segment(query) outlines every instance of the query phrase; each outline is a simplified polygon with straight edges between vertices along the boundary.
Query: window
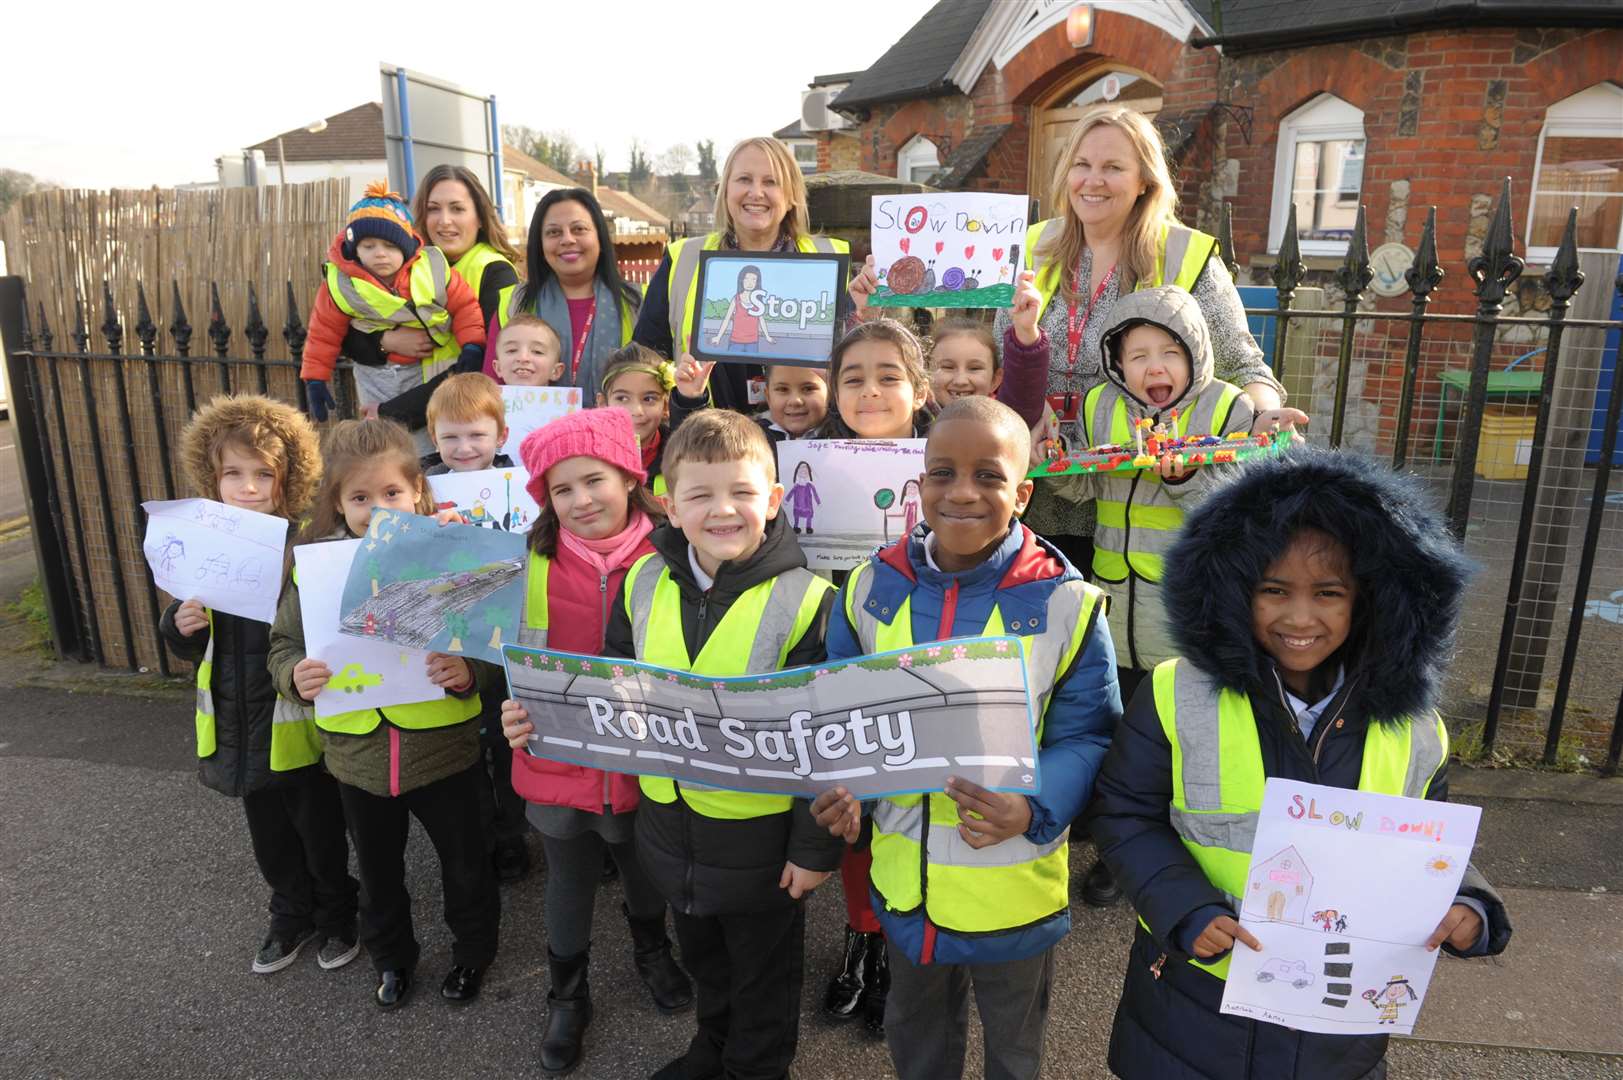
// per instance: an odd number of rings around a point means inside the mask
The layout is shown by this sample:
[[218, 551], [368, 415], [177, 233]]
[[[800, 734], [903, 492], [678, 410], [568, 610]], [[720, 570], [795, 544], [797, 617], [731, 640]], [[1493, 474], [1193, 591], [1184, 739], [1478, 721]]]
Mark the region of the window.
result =
[[1605, 82], [1550, 106], [1539, 141], [1526, 243], [1530, 261], [1549, 262], [1559, 244], [1569, 208], [1578, 206], [1577, 242], [1580, 249], [1611, 251], [1623, 250], [1623, 89]]
[[1163, 89], [1152, 80], [1124, 70], [1112, 70], [1101, 73], [1067, 101], [1052, 107], [1059, 108], [1084, 108], [1107, 104], [1127, 105], [1153, 119], [1162, 109]]
[[1276, 253], [1283, 239], [1289, 208], [1295, 205], [1298, 243], [1303, 254], [1344, 255], [1356, 220], [1360, 198], [1365, 148], [1362, 111], [1332, 94], [1322, 94], [1286, 117], [1280, 124], [1270, 231], [1269, 250]]
[[933, 142], [921, 135], [917, 135], [908, 141], [899, 152], [897, 159], [897, 177], [904, 181], [927, 184], [932, 181], [941, 168], [938, 149]]
[[817, 147], [815, 143], [805, 142], [795, 142], [791, 144], [795, 159], [804, 174], [811, 174], [817, 171]]

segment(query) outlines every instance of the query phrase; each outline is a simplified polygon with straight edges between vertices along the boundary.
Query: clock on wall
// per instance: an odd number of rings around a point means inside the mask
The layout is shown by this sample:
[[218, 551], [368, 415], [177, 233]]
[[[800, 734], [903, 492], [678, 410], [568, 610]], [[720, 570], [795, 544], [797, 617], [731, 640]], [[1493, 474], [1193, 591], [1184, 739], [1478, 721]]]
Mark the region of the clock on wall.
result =
[[1400, 242], [1389, 242], [1377, 247], [1370, 257], [1370, 262], [1373, 272], [1371, 287], [1377, 296], [1388, 298], [1399, 296], [1409, 291], [1405, 275], [1415, 260], [1415, 252]]

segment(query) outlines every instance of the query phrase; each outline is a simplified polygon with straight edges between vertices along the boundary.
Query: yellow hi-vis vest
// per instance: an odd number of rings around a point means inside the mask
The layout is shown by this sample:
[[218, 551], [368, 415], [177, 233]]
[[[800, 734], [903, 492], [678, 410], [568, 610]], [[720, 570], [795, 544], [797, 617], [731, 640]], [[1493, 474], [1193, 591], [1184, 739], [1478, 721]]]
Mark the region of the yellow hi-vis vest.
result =
[[548, 648], [549, 625], [548, 606], [548, 583], [551, 559], [532, 551], [527, 564], [523, 618], [518, 629], [518, 643], [523, 646], [541, 649]]
[[[633, 564], [624, 581], [624, 606], [632, 627], [636, 657], [640, 661], [674, 669], [716, 676], [736, 676], [781, 671], [791, 650], [815, 621], [823, 595], [833, 585], [803, 568], [792, 569], [748, 589], [734, 601], [695, 658], [688, 655], [682, 626], [680, 590], [664, 560], [657, 554], [647, 554]], [[643, 795], [666, 805], [679, 798], [697, 813], [714, 819], [749, 819], [789, 811], [793, 801], [789, 796], [722, 791], [685, 781], [680, 787], [670, 778], [644, 776], [639, 779]]]
[[[1203, 269], [1217, 249], [1217, 240], [1208, 234], [1180, 225], [1168, 223], [1163, 228], [1153, 273], [1135, 283], [1135, 291], [1170, 283], [1190, 292]], [[1039, 246], [1057, 243], [1064, 226], [1064, 218], [1050, 218], [1031, 225], [1026, 232], [1027, 267], [1035, 272], [1035, 283], [1043, 298], [1038, 313], [1039, 320], [1061, 285], [1065, 268], [1050, 260], [1043, 262], [1038, 255]], [[1167, 267], [1176, 267], [1175, 275], [1168, 280]]]
[[452, 320], [446, 306], [451, 268], [444, 255], [436, 246], [424, 245], [411, 269], [409, 298], [401, 297], [367, 279], [344, 274], [335, 263], [327, 263], [327, 284], [333, 300], [357, 328], [367, 332], [385, 331], [399, 327], [421, 327], [428, 332], [435, 345], [434, 351], [421, 362], [423, 381], [427, 382], [451, 365], [457, 358], [460, 348], [452, 331]]
[[[1236, 914], [1242, 909], [1253, 842], [1266, 781], [1255, 717], [1247, 694], [1221, 688], [1187, 661], [1174, 659], [1158, 664], [1152, 675], [1154, 697], [1161, 724], [1171, 747], [1172, 795], [1170, 822], [1210, 882], [1223, 892]], [[1358, 790], [1421, 799], [1448, 756], [1448, 734], [1439, 714], [1367, 724]], [[1219, 978], [1227, 978], [1229, 955], [1211, 963], [1191, 957], [1189, 962]]]
[[[1147, 468], [1128, 475], [1101, 475], [1102, 491], [1095, 501], [1097, 516], [1093, 570], [1099, 581], [1122, 582], [1130, 571], [1143, 580], [1158, 584], [1162, 577], [1165, 554], [1173, 546], [1184, 519], [1184, 511], [1169, 497], [1160, 477]], [[1133, 442], [1126, 401], [1118, 388], [1105, 382], [1088, 391], [1079, 414], [1084, 447], [1110, 443], [1130, 446]], [[1177, 436], [1220, 432], [1227, 423], [1233, 403], [1242, 392], [1230, 384], [1218, 383], [1197, 399], [1193, 407], [1181, 412], [1174, 427]]]
[[[290, 702], [278, 695], [273, 708], [269, 762], [272, 772], [287, 772], [313, 764], [321, 759], [321, 746], [313, 721], [313, 710]], [[197, 754], [199, 758], [209, 758], [217, 750], [216, 716], [211, 687], [215, 643], [213, 610], [206, 608], [209, 624], [209, 640], [203, 657], [197, 668], [196, 710], [195, 715]], [[239, 747], [239, 753], [246, 753], [246, 747]]]
[[[666, 250], [671, 263], [668, 279], [669, 318], [673, 343], [672, 351], [675, 358], [690, 350], [691, 337], [698, 294], [697, 273], [701, 251], [721, 249], [723, 233], [712, 232], [700, 240], [690, 238], [674, 242]], [[796, 249], [803, 253], [849, 253], [849, 245], [846, 241], [819, 235], [800, 236]]]
[[[1038, 845], [1019, 835], [977, 851], [959, 836], [957, 804], [943, 794], [910, 794], [879, 800], [873, 812], [871, 882], [889, 911], [906, 915], [922, 907], [929, 921], [942, 929], [965, 934], [1012, 931], [1053, 917], [1068, 908], [1068, 828], [1048, 844]], [[1026, 665], [1039, 745], [1050, 696], [1060, 676], [1069, 670], [1085, 642], [1097, 612], [1104, 610], [1101, 591], [1079, 579], [1058, 585], [1050, 598], [1044, 630], [1034, 634], [1017, 619], [1006, 623], [995, 605], [983, 633], [1018, 635]], [[873, 582], [872, 563], [865, 563], [852, 573], [845, 589], [845, 612], [865, 653], [885, 652], [913, 646], [909, 596], [892, 615], [870, 598]]]
[[499, 251], [484, 241], [478, 241], [451, 266], [471, 289], [476, 300], [479, 296], [483, 275], [488, 267], [496, 263], [503, 263], [511, 266], [511, 262]]

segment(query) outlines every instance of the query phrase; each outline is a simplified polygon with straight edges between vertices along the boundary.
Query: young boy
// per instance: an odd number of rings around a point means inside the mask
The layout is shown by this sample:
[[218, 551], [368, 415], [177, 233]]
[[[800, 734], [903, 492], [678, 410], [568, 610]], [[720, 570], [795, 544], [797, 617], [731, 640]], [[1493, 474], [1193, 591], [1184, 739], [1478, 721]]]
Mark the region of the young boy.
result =
[[[1091, 822], [1095, 841], [1140, 916], [1111, 1038], [1109, 1065], [1117, 1076], [1343, 1080], [1384, 1075], [1385, 1036], [1322, 1035], [1219, 1013], [1231, 947], [1259, 948], [1258, 938], [1239, 925], [1233, 897], [1243, 893], [1256, 819], [1269, 776], [1429, 800], [1447, 799], [1448, 739], [1435, 707], [1463, 602], [1470, 568], [1419, 483], [1358, 457], [1301, 448], [1282, 458], [1250, 463], [1190, 515], [1164, 566], [1168, 617], [1181, 658], [1160, 664], [1132, 700], [1101, 773]], [[1480, 873], [1468, 866], [1457, 898], [1426, 943], [1456, 955], [1479, 956], [1502, 952], [1512, 932], [1503, 903]]]
[[305, 381], [310, 413], [320, 423], [336, 405], [328, 385], [347, 331], [352, 327], [370, 333], [410, 327], [428, 332], [433, 349], [424, 357], [392, 353], [382, 366], [357, 365], [354, 370], [362, 412], [385, 414], [414, 428], [423, 427], [423, 411], [436, 378], [455, 365], [461, 370], [477, 371], [482, 367], [485, 330], [477, 298], [436, 247], [423, 245], [414, 231], [410, 213], [403, 200], [380, 182], [369, 185], [363, 198], [352, 207], [346, 226], [329, 247], [324, 284], [317, 290], [303, 352], [300, 376]]
[[[208, 787], [241, 799], [256, 860], [271, 891], [269, 927], [251, 970], [265, 975], [293, 964], [306, 943], [319, 938], [318, 962], [323, 969], [341, 968], [357, 956], [357, 882], [347, 873], [348, 849], [337, 785], [321, 766], [320, 741], [309, 710], [277, 696], [267, 666], [270, 625], [208, 609], [196, 600], [174, 601], [161, 617], [161, 633], [175, 654], [198, 665], [196, 723], [200, 781]], [[320, 480], [321, 464], [316, 435], [307, 419], [293, 408], [262, 396], [218, 397], [200, 410], [182, 434], [181, 454], [195, 493], [237, 507], [294, 520], [306, 510]]]
[[[658, 1080], [728, 1076], [786, 1076], [797, 1046], [803, 970], [804, 898], [839, 864], [843, 844], [814, 822], [805, 799], [722, 791], [644, 776], [636, 832], [639, 858], [670, 905], [683, 958], [696, 986], [697, 1031], [686, 1054], [655, 1073]], [[649, 534], [655, 553], [643, 557], [628, 571], [608, 624], [604, 654], [720, 676], [763, 673], [822, 661], [823, 634], [834, 595], [828, 583], [812, 574], [779, 509], [782, 496], [770, 445], [752, 419], [730, 411], [709, 408], [691, 417], [671, 438], [664, 459], [670, 519]], [[762, 617], [763, 607], [792, 617]]]
[[[895, 1068], [904, 1080], [961, 1077], [966, 1049], [968, 994], [972, 984], [983, 1026], [987, 1076], [1036, 1077], [1040, 1068], [1056, 944], [1069, 931], [1067, 839], [1070, 824], [1086, 803], [1121, 709], [1104, 599], [1054, 548], [1018, 521], [1033, 491], [1027, 473], [1030, 431], [1013, 410], [989, 398], [968, 396], [946, 406], [929, 429], [921, 486], [925, 523], [851, 573], [828, 631], [829, 660], [906, 647], [918, 642], [1005, 633], [1021, 637], [1026, 650], [1043, 784], [1040, 796], [992, 792], [959, 778], [950, 779], [943, 792], [881, 799], [872, 809], [872, 896], [888, 944], [890, 985], [883, 1025]], [[834, 788], [812, 805], [819, 823], [850, 841], [858, 836], [860, 807], [844, 789]]]
[[500, 331], [496, 344], [493, 364], [498, 378], [506, 385], [544, 387], [563, 377], [562, 343], [557, 331], [541, 317], [525, 312], [514, 315]]

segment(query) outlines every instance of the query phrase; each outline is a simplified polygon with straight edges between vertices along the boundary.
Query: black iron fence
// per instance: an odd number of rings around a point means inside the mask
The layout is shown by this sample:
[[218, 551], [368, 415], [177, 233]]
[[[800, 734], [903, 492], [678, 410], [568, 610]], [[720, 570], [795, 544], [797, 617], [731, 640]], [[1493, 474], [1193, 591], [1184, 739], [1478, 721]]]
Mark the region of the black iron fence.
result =
[[[1541, 727], [1544, 760], [1556, 761], [1577, 695], [1583, 697], [1584, 733], [1610, 772], [1623, 752], [1623, 704], [1615, 661], [1623, 652], [1623, 620], [1594, 620], [1589, 591], [1596, 568], [1623, 573], [1623, 541], [1605, 542], [1607, 514], [1623, 518], [1623, 493], [1612, 492], [1622, 392], [1615, 367], [1586, 503], [1575, 495], [1585, 466], [1570, 423], [1551, 425], [1575, 389], [1585, 403], [1599, 400], [1605, 345], [1585, 346], [1592, 364], [1577, 365], [1567, 334], [1615, 335], [1623, 326], [1612, 310], [1623, 276], [1583, 295], [1604, 299], [1587, 318], [1570, 311], [1584, 281], [1575, 241], [1576, 210], [1542, 282], [1549, 303], [1536, 315], [1504, 315], [1507, 293], [1525, 269], [1513, 246], [1508, 180], [1479, 253], [1467, 264], [1477, 308], [1471, 315], [1429, 311], [1444, 277], [1437, 255], [1434, 208], [1428, 216], [1407, 278], [1409, 311], [1373, 310], [1367, 295], [1373, 275], [1361, 211], [1344, 262], [1331, 279], [1341, 305], [1307, 309], [1294, 305], [1309, 278], [1296, 245], [1294, 209], [1271, 274], [1275, 306], [1248, 308], [1248, 315], [1271, 322], [1271, 356], [1276, 377], [1289, 384], [1304, 356], [1320, 367], [1330, 388], [1327, 417], [1316, 407], [1313, 438], [1339, 448], [1346, 440], [1354, 371], [1370, 363], [1371, 343], [1359, 340], [1377, 322], [1403, 327], [1401, 378], [1377, 447], [1398, 468], [1412, 469], [1435, 481], [1452, 529], [1491, 571], [1477, 581], [1478, 601], [1503, 589], [1505, 602], [1494, 626], [1492, 601], [1474, 608], [1475, 635], [1465, 635], [1457, 668], [1476, 673], [1453, 685], [1444, 711], [1457, 731], [1470, 726], [1483, 753], [1493, 751], [1507, 714]], [[288, 318], [281, 330], [292, 360], [265, 359], [269, 335], [251, 285], [243, 335], [249, 356], [233, 355], [234, 329], [227, 324], [214, 287], [206, 334], [212, 354], [192, 356], [193, 329], [174, 290], [168, 327], [155, 323], [141, 285], [134, 329], [140, 352], [129, 352], [110, 284], [103, 283], [102, 351], [94, 352], [83, 299], [75, 299], [76, 325], [52, 331], [41, 303], [30, 309], [20, 278], [0, 278], [0, 335], [5, 341], [13, 411], [53, 638], [59, 654], [115, 668], [175, 673], [156, 628], [161, 606], [142, 557], [143, 500], [185, 497], [172, 460], [180, 428], [208, 395], [252, 390], [306, 405], [298, 371], [305, 333], [288, 283]], [[1542, 340], [1541, 366], [1521, 488], [1495, 480], [1487, 498], [1479, 497], [1479, 448], [1494, 361], [1513, 334]], [[1463, 398], [1446, 462], [1440, 452], [1447, 404], [1425, 392], [1438, 346], [1468, 356]], [[341, 415], [354, 415], [356, 398], [344, 373], [335, 381]], [[1414, 450], [1428, 420], [1435, 431], [1431, 461]], [[1560, 637], [1560, 663], [1554, 682], [1544, 676], [1545, 660]], [[1225, 258], [1233, 249], [1227, 220], [1218, 235]], [[1571, 524], [1581, 512], [1585, 523], [1574, 553]], [[1564, 635], [1555, 616], [1561, 602], [1569, 604]], [[1580, 665], [1580, 651], [1591, 638], [1590, 664]], [[1584, 667], [1596, 676], [1580, 685], [1574, 681]], [[1482, 512], [1496, 503], [1507, 511], [1498, 517]], [[1615, 706], [1608, 735], [1601, 720]]]

